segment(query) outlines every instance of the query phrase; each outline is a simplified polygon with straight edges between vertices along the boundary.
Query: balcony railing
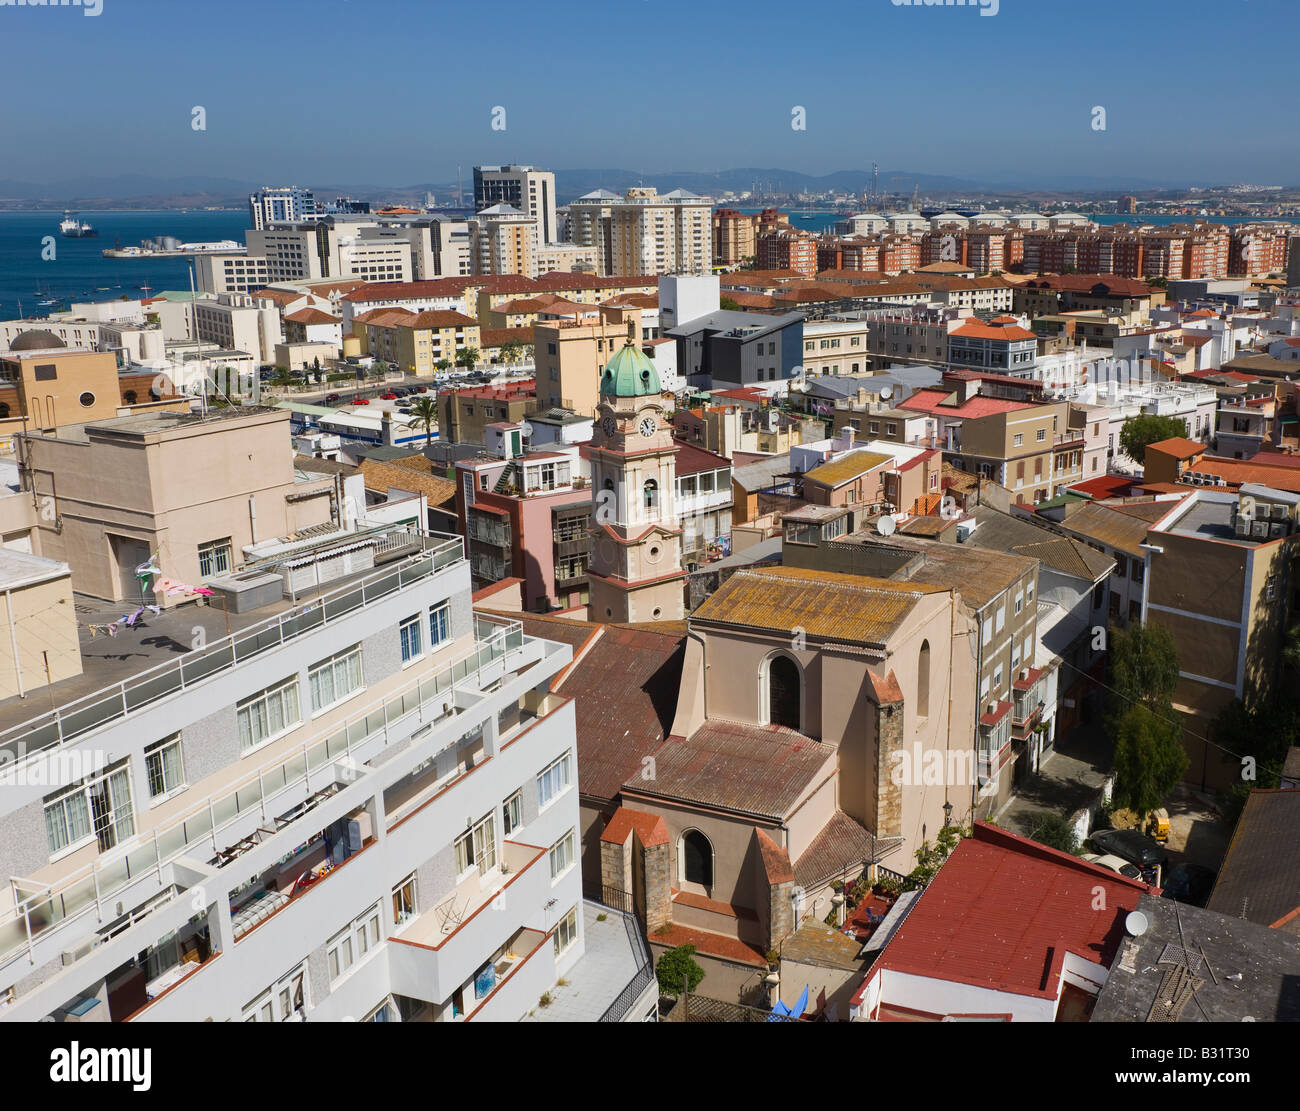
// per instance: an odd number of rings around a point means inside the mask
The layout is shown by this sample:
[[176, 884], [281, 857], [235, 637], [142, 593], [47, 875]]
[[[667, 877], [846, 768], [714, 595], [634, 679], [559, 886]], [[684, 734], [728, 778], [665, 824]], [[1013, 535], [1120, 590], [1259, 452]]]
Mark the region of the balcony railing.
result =
[[135, 848], [106, 862], [96, 861], [51, 885], [11, 878], [16, 907], [0, 917], [0, 967], [48, 932], [93, 911], [102, 920], [104, 905], [112, 906], [118, 893], [151, 872], [161, 881], [163, 867], [198, 849], [218, 855], [228, 842], [221, 834], [241, 818], [256, 814], [263, 824], [269, 819], [264, 802], [294, 786], [312, 790], [313, 774], [320, 785], [334, 781], [333, 765], [364, 744], [387, 732], [387, 726], [477, 676], [487, 665], [524, 645], [520, 622], [492, 620], [476, 614], [476, 649], [348, 718], [326, 736], [262, 765], [236, 785], [211, 794], [188, 812], [152, 829]]
[[332, 622], [463, 559], [463, 539], [454, 537], [364, 578], [314, 598], [296, 611], [283, 613], [229, 635], [203, 649], [189, 652], [179, 659], [145, 670], [119, 683], [60, 706], [0, 734], [0, 751], [8, 750], [9, 762], [67, 742], [231, 669], [257, 655]]

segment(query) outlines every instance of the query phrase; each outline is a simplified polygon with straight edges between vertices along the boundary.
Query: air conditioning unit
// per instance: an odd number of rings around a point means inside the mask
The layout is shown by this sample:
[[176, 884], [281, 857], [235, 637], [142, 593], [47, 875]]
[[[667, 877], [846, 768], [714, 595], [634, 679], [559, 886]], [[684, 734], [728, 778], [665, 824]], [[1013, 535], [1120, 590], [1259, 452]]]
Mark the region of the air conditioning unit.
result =
[[1244, 517], [1239, 516], [1236, 520], [1235, 525], [1235, 531], [1237, 536], [1249, 536], [1251, 529], [1251, 523], [1249, 519]]
[[1252, 524], [1252, 535], [1256, 538], [1263, 538], [1267, 536], [1269, 526], [1267, 522], [1261, 521], [1254, 521]]
[[1279, 503], [1272, 506], [1272, 518], [1276, 521], [1287, 521], [1290, 517], [1290, 511], [1288, 506]]
[[1287, 527], [1286, 523], [1277, 522], [1270, 524], [1269, 531], [1270, 538], [1279, 538], [1287, 535]]
[[1227, 483], [1225, 479], [1220, 476], [1215, 476], [1214, 485], [1220, 487], [1226, 487]]

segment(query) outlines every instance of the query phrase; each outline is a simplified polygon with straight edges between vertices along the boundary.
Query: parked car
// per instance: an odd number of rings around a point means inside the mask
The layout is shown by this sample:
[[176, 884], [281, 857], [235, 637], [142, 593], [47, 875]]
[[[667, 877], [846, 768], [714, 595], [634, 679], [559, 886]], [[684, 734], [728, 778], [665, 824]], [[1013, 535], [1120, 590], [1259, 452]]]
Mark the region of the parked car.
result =
[[384, 400], [397, 400], [398, 395], [391, 390], [382, 393], [379, 395], [379, 399]]
[[410, 391], [404, 387], [393, 387], [388, 391], [396, 398], [403, 398], [407, 396]]
[[351, 400], [350, 404], [353, 406], [368, 406], [370, 403], [370, 399], [360, 398], [359, 397]]
[[1168, 861], [1168, 854], [1156, 841], [1135, 829], [1111, 829], [1092, 832], [1090, 842], [1103, 854], [1112, 854], [1139, 866], [1145, 876], [1154, 873], [1155, 866], [1165, 866]]
[[333, 404], [341, 401], [341, 395], [337, 393], [328, 393], [325, 398], [325, 404]]
[[1199, 907], [1205, 906], [1216, 881], [1217, 873], [1210, 868], [1184, 861], [1171, 866], [1166, 875], [1162, 877], [1162, 896], [1167, 898]]
[[423, 394], [428, 392], [428, 387], [421, 385], [418, 385], [411, 387], [411, 392], [419, 394]]
[[1142, 875], [1141, 869], [1136, 864], [1130, 863], [1119, 857], [1112, 854], [1084, 854], [1083, 859], [1089, 862], [1109, 869], [1130, 879], [1140, 879]]

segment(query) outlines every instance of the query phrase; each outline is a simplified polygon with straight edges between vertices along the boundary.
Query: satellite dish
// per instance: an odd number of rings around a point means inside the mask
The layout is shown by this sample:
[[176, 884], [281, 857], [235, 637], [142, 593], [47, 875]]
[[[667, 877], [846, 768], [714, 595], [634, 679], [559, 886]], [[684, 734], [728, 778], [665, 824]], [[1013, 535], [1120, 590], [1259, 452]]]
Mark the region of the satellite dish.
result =
[[887, 386], [882, 386], [879, 392], [879, 396], [883, 399], [889, 399], [892, 395], [892, 387], [885, 385]]
[[877, 520], [877, 529], [880, 535], [887, 537], [893, 534], [896, 529], [896, 523], [894, 517], [889, 514], [885, 514]]
[[1149, 927], [1148, 917], [1141, 911], [1132, 911], [1125, 918], [1125, 930], [1130, 936], [1137, 937], [1143, 936]]

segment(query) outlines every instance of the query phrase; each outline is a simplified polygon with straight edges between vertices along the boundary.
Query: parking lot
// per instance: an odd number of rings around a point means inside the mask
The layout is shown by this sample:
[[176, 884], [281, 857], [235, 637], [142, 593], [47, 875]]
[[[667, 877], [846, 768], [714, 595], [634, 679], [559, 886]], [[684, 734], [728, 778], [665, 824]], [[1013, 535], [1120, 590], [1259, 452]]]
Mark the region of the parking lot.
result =
[[[263, 373], [262, 391], [271, 395], [337, 408], [364, 408], [370, 411], [407, 407], [418, 396], [433, 396], [448, 389], [504, 384], [530, 377], [534, 372], [533, 365], [519, 366], [491, 366], [470, 371], [460, 368], [434, 379], [390, 371], [381, 379], [377, 378], [375, 369], [367, 369], [365, 379], [357, 379], [353, 384], [345, 381], [314, 383], [310, 371], [306, 382], [296, 376], [294, 385], [287, 387], [270, 385], [270, 375]], [[360, 368], [340, 361], [324, 370], [324, 374], [354, 373]], [[385, 401], [382, 394], [405, 391], [405, 396]], [[368, 406], [351, 405], [356, 400], [368, 401]]]

